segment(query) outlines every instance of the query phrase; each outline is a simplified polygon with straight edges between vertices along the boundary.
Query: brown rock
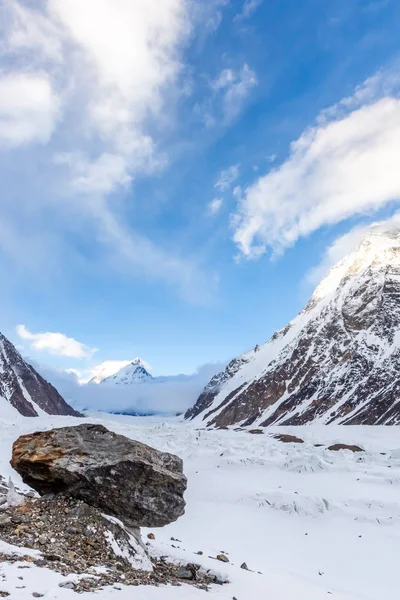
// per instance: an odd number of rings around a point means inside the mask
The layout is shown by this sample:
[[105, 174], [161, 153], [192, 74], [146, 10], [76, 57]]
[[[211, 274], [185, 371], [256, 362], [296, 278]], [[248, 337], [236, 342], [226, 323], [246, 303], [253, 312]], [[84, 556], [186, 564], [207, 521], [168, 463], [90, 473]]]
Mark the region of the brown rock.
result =
[[293, 435], [285, 434], [275, 434], [273, 437], [278, 440], [284, 443], [305, 443], [303, 442], [305, 441], [300, 438]]
[[229, 559], [226, 555], [222, 554], [218, 554], [216, 558], [217, 560], [225, 563], [229, 563]]
[[361, 447], [354, 445], [350, 445], [342, 443], [338, 443], [328, 447], [328, 450], [334, 451], [345, 450], [349, 450], [353, 452], [364, 452], [364, 451]]
[[264, 431], [261, 429], [251, 429], [253, 430], [249, 430], [248, 433], [252, 434], [256, 434], [261, 435], [259, 434], [264, 434]]

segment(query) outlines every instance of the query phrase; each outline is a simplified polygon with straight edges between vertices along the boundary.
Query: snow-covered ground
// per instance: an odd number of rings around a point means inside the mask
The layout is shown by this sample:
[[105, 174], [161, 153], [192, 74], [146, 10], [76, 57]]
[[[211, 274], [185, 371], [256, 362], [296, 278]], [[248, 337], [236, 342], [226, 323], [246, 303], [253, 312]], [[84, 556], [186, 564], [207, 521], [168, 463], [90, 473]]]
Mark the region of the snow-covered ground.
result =
[[[156, 537], [151, 543], [153, 552], [171, 556], [179, 562], [196, 562], [227, 576], [231, 584], [215, 587], [207, 594], [187, 586], [163, 588], [111, 588], [96, 594], [82, 594], [92, 597], [144, 600], [195, 600], [209, 597], [224, 600], [320, 600], [330, 597], [334, 600], [399, 600], [398, 559], [400, 548], [400, 430], [395, 427], [377, 427], [309, 426], [293, 428], [271, 428], [263, 435], [252, 435], [247, 432], [197, 430], [174, 419], [161, 422], [155, 418], [120, 417], [101, 414], [85, 420], [100, 422], [119, 433], [182, 456], [188, 481], [186, 515], [164, 529], [152, 530]], [[75, 592], [58, 586], [65, 578], [56, 573], [32, 566], [22, 570], [2, 562], [0, 566], [0, 591], [10, 592], [10, 599], [32, 598], [32, 592], [42, 593], [46, 599], [76, 598]], [[82, 421], [68, 417], [41, 417], [36, 419], [0, 420], [0, 473], [21, 483], [9, 464], [12, 443], [21, 433], [73, 424]], [[355, 455], [347, 451], [333, 452], [313, 444], [328, 444], [343, 442], [361, 445], [367, 452]], [[305, 444], [285, 444], [270, 437], [273, 432], [289, 432], [304, 438]], [[221, 563], [211, 558], [222, 552], [229, 556], [230, 564]], [[244, 561], [252, 572], [239, 568]]]

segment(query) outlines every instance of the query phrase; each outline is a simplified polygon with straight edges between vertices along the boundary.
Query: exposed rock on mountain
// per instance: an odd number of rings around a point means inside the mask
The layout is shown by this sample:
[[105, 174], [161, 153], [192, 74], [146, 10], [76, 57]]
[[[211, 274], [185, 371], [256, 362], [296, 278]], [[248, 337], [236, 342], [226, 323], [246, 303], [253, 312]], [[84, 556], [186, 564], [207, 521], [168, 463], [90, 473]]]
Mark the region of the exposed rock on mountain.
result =
[[144, 362], [140, 358], [136, 358], [132, 361], [123, 367], [116, 373], [101, 380], [100, 383], [105, 384], [129, 385], [147, 382], [153, 379], [152, 375], [148, 371]]
[[43, 414], [80, 416], [79, 414], [68, 405], [54, 387], [40, 376], [34, 368], [25, 362], [12, 343], [0, 333], [0, 399], [8, 403], [24, 416], [33, 417]]
[[358, 250], [340, 262], [317, 288], [308, 304], [298, 316], [285, 327], [274, 334], [268, 342], [232, 361], [225, 371], [214, 377], [205, 388], [194, 407], [186, 413], [186, 418], [196, 418], [216, 427], [225, 427], [233, 424], [266, 426], [271, 424], [298, 425], [311, 422], [353, 424], [400, 424], [400, 230], [382, 232], [377, 228], [371, 228], [365, 236]]
[[82, 424], [76, 427], [68, 427], [21, 436], [14, 444], [11, 464], [22, 477], [23, 481], [41, 494], [60, 493], [79, 499], [120, 519], [128, 526], [161, 527], [178, 519], [184, 512], [185, 502], [183, 498], [187, 483], [181, 459], [171, 454], [160, 452], [144, 444], [113, 433], [101, 425]]

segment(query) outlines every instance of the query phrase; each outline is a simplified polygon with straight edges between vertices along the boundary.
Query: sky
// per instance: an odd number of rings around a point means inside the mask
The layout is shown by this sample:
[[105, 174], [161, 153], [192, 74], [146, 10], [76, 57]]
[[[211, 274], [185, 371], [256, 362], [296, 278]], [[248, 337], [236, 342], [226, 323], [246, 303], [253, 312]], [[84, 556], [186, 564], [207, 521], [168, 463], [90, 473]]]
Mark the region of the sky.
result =
[[400, 3], [396, 0], [203, 0], [0, 0], [0, 171], [3, 191], [0, 196], [0, 330], [28, 357], [47, 368], [75, 371], [87, 379], [104, 361], [124, 361], [139, 356], [150, 364], [154, 375], [190, 374], [209, 363], [221, 364], [264, 341], [297, 314], [331, 264], [360, 241], [360, 232], [371, 222], [390, 219], [397, 212], [400, 195], [400, 47], [399, 43]]

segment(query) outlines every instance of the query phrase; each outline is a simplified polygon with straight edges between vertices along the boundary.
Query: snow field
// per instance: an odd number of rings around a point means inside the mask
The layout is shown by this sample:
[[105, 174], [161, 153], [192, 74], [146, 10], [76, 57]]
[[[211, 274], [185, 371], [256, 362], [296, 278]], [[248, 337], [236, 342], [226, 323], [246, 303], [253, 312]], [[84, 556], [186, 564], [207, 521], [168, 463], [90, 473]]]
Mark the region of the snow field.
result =
[[[348, 427], [315, 425], [293, 428], [272, 428], [257, 436], [245, 432], [196, 430], [194, 426], [172, 419], [162, 423], [155, 418], [134, 418], [97, 414], [86, 420], [102, 423], [119, 433], [182, 457], [188, 482], [186, 515], [166, 528], [150, 530], [157, 536], [154, 541], [147, 540], [147, 530], [142, 531], [152, 553], [166, 555], [181, 563], [196, 562], [228, 578], [231, 584], [215, 587], [207, 594], [187, 586], [167, 588], [110, 588], [99, 593], [82, 596], [143, 600], [195, 600], [199, 598], [253, 600], [398, 600], [397, 558], [400, 550], [400, 435], [396, 427]], [[74, 592], [57, 586], [65, 579], [59, 574], [29, 565], [29, 569], [17, 569], [16, 565], [0, 564], [0, 591], [11, 592], [11, 599], [32, 598], [32, 592], [44, 593], [44, 599], [76, 598]], [[21, 433], [73, 424], [82, 421], [68, 417], [25, 418], [12, 421], [4, 419], [0, 423], [0, 473], [20, 484], [20, 480], [8, 464], [12, 443]], [[332, 452], [313, 444], [329, 445], [338, 442], [357, 444], [365, 449], [366, 453]], [[305, 444], [285, 444], [272, 438], [271, 433], [293, 433], [305, 440]], [[222, 551], [230, 558], [228, 565], [214, 559]], [[21, 573], [26, 588], [19, 590]], [[239, 568], [244, 561], [252, 572]]]

